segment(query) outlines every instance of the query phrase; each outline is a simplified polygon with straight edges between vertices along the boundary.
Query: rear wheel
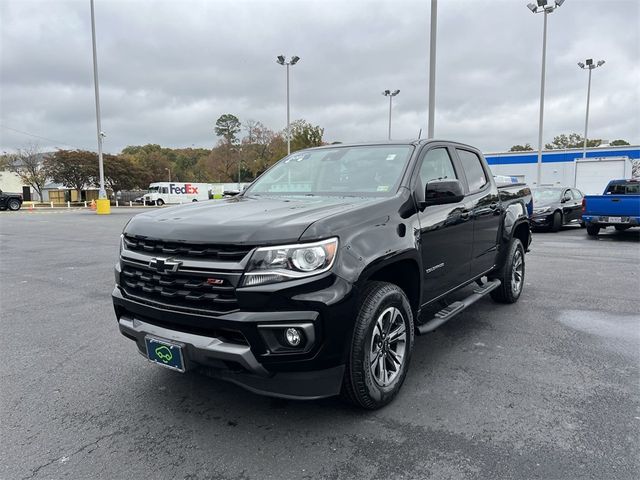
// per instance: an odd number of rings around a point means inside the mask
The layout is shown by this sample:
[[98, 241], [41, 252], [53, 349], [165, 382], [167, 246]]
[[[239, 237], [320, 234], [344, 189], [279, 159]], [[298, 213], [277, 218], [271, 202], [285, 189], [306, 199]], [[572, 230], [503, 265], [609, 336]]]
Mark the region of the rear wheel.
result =
[[596, 225], [589, 224], [586, 226], [587, 232], [587, 234], [590, 236], [597, 236], [600, 230], [600, 226]]
[[157, 199], [156, 201], [156, 205], [159, 206], [163, 206], [165, 202], [161, 199]]
[[518, 238], [513, 238], [505, 261], [503, 265], [491, 278], [501, 280], [501, 285], [497, 288], [492, 290], [490, 294], [493, 300], [500, 303], [514, 303], [519, 299], [524, 285], [525, 271], [525, 259], [524, 248], [521, 242]]
[[342, 396], [354, 404], [365, 409], [377, 409], [389, 403], [397, 394], [401, 387], [407, 373], [414, 340], [413, 314], [408, 300], [403, 290], [393, 284], [385, 282], [370, 282], [362, 293], [359, 312], [357, 317], [343, 383]]
[[551, 229], [552, 232], [558, 232], [560, 229], [562, 225], [562, 216], [560, 212], [556, 211], [553, 216], [552, 224]]
[[14, 211], [16, 211], [20, 209], [21, 207], [21, 203], [19, 200], [15, 199], [9, 199], [8, 203], [7, 205], [9, 210]]

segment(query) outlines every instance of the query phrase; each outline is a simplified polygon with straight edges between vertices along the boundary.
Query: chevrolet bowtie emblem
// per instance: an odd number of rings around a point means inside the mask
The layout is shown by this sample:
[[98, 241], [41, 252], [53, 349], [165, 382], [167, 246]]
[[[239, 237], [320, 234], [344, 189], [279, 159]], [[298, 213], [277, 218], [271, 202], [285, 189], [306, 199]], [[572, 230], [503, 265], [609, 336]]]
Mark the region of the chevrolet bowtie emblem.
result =
[[152, 258], [149, 262], [149, 267], [156, 270], [160, 273], [175, 273], [183, 262], [175, 260], [171, 258]]

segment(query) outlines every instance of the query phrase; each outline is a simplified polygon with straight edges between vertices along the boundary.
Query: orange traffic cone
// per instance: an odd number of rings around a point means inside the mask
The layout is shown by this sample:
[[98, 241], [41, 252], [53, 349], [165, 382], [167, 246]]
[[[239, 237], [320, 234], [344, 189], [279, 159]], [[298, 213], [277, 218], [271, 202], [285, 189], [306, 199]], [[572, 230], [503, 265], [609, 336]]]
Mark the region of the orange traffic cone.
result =
[[95, 200], [92, 200], [90, 206], [91, 210], [96, 210], [96, 204]]
[[34, 204], [32, 201], [29, 206], [29, 212], [33, 212], [34, 210]]

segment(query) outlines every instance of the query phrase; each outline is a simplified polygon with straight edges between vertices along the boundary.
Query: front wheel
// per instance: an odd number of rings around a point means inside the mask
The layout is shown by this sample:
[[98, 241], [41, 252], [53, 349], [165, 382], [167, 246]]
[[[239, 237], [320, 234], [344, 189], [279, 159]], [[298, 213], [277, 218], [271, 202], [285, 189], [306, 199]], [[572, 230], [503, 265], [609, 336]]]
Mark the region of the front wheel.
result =
[[492, 290], [490, 294], [493, 300], [500, 303], [515, 303], [519, 298], [523, 290], [525, 274], [525, 255], [523, 246], [521, 242], [518, 238], [513, 238], [509, 246], [509, 251], [502, 267], [493, 275], [489, 278], [501, 280], [501, 285], [497, 288]]
[[562, 216], [560, 212], [556, 211], [553, 216], [551, 230], [553, 232], [558, 232], [560, 229], [562, 225]]
[[21, 203], [19, 200], [15, 199], [10, 199], [8, 202], [8, 209], [12, 211], [16, 211], [20, 209], [21, 205]]
[[385, 282], [371, 282], [366, 287], [361, 297], [360, 306], [354, 330], [343, 382], [342, 396], [354, 404], [365, 409], [377, 409], [389, 403], [396, 396], [404, 381], [408, 368], [414, 340], [414, 327], [412, 310], [405, 294], [398, 286]]

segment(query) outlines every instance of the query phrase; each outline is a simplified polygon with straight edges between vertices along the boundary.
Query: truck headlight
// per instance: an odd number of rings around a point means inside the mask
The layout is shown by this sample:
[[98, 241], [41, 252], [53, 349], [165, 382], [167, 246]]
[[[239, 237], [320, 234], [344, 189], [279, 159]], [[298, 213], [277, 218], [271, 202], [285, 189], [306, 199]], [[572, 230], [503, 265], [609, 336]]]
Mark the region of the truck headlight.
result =
[[326, 240], [310, 243], [257, 248], [250, 259], [243, 279], [242, 286], [254, 286], [313, 276], [324, 272], [330, 269], [334, 262], [338, 246], [338, 238], [334, 237]]

